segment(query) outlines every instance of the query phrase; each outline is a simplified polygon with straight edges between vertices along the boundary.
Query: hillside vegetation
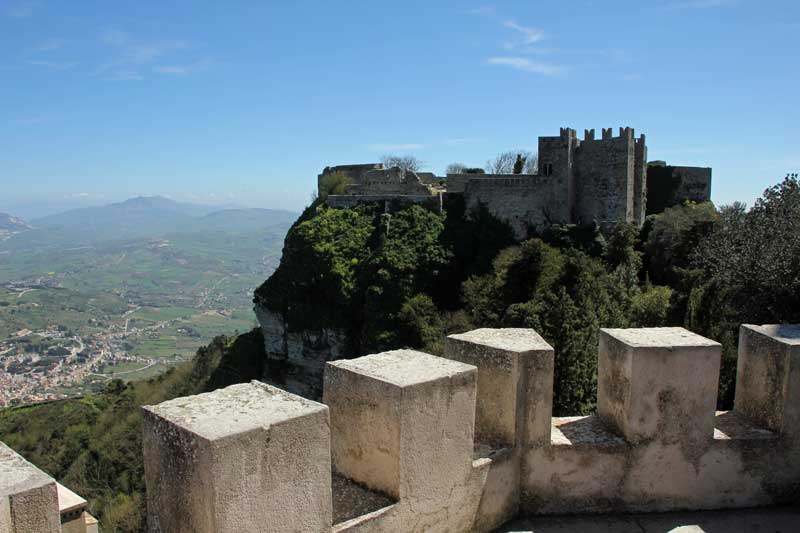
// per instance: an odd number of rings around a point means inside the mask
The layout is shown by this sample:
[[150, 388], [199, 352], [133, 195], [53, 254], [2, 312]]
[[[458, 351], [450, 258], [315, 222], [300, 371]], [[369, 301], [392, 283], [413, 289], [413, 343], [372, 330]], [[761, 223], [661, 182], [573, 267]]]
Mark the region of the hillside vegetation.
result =
[[0, 439], [37, 466], [87, 499], [92, 513], [99, 518], [104, 531], [142, 531], [145, 526], [144, 482], [141, 437], [141, 419], [140, 406], [155, 404], [177, 397], [209, 391], [232, 384], [260, 378], [263, 366], [263, 339], [258, 329], [234, 338], [220, 336], [199, 350], [192, 361], [176, 367], [153, 379], [125, 384], [119, 380], [112, 381], [104, 393], [32, 406], [12, 408], [0, 411]]

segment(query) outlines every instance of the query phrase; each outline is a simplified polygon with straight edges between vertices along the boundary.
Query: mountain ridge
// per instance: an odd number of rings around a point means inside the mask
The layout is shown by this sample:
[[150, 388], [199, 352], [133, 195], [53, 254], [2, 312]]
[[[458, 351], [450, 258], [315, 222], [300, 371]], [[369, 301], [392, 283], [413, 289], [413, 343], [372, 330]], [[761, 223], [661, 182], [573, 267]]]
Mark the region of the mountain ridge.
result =
[[137, 196], [124, 201], [100, 206], [78, 208], [34, 219], [24, 234], [8, 232], [9, 245], [46, 244], [80, 244], [154, 236], [176, 233], [204, 233], [212, 231], [236, 231], [244, 229], [255, 229], [294, 222], [298, 214], [287, 210], [222, 206], [215, 206], [178, 202], [162, 196]]

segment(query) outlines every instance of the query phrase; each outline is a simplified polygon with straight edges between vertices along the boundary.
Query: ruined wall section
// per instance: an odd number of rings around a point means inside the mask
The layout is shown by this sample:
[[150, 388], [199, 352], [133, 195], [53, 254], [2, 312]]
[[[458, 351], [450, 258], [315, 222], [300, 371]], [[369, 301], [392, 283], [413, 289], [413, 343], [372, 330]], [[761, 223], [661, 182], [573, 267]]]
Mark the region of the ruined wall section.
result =
[[573, 222], [579, 224], [590, 224], [595, 221], [602, 225], [609, 225], [621, 221], [634, 222], [634, 207], [635, 147], [632, 128], [620, 128], [620, 136], [612, 137], [612, 129], [603, 129], [602, 140], [584, 140], [577, 148], [574, 167], [577, 193]]
[[647, 164], [647, 191], [646, 210], [647, 214], [657, 214], [663, 212], [666, 208], [681, 204], [686, 201], [700, 203], [710, 201], [711, 197], [712, 168], [707, 167], [671, 166], [662, 161], [658, 161]]
[[423, 183], [416, 173], [395, 167], [387, 169], [375, 169], [367, 171], [362, 174], [358, 183], [354, 183], [347, 186], [345, 193], [357, 195], [367, 194], [372, 195], [385, 195], [389, 194], [402, 195], [433, 195], [432, 187]]
[[385, 169], [382, 163], [373, 163], [371, 164], [342, 165], [325, 168], [322, 173], [318, 175], [318, 194], [323, 195], [323, 181], [328, 175], [339, 172], [347, 176], [353, 184], [363, 184], [365, 174], [372, 171]]

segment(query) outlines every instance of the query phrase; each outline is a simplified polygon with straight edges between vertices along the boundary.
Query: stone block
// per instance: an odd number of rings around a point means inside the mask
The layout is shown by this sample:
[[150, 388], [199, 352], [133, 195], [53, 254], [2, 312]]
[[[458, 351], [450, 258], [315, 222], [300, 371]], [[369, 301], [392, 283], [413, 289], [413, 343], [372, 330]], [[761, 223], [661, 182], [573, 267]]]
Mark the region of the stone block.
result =
[[144, 408], [143, 442], [150, 531], [189, 532], [287, 531], [330, 532], [332, 519], [331, 496], [330, 438], [328, 407], [255, 381], [203, 394], [181, 398]]
[[472, 460], [476, 385], [476, 370], [473, 366], [410, 350], [397, 350], [349, 360], [341, 360], [329, 363], [325, 373], [324, 400], [331, 412], [332, 456], [335, 471], [350, 479], [398, 499], [446, 501], [454, 485], [470, 477]]
[[709, 444], [713, 437], [721, 351], [720, 344], [680, 328], [602, 329], [600, 335], [598, 369], [598, 414], [601, 421], [633, 443], [659, 439], [665, 442], [677, 441], [695, 444]]
[[800, 325], [742, 325], [740, 329], [735, 402], [734, 411], [745, 416], [757, 425], [776, 432], [783, 436], [800, 436]]
[[476, 411], [476, 441], [497, 448], [519, 446], [524, 438], [523, 431], [527, 426], [530, 441], [549, 440], [552, 405], [553, 370], [553, 348], [548, 344], [532, 329], [479, 329], [462, 334], [452, 335], [446, 338], [445, 357], [476, 366], [478, 370], [478, 391]]
[[0, 443], [0, 530], [4, 533], [57, 533], [61, 531], [58, 494], [55, 480], [24, 459], [5, 444]]

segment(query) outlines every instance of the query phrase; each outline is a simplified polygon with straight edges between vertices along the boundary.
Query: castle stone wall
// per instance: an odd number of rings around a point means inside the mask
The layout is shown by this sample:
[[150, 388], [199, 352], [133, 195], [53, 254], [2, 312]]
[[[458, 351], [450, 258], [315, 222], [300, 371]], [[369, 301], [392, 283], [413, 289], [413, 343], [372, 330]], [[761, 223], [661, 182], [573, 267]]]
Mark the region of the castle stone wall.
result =
[[568, 223], [572, 221], [575, 208], [577, 188], [575, 170], [575, 152], [579, 144], [576, 138], [575, 130], [568, 128], [561, 128], [559, 137], [539, 137], [538, 146], [538, 175], [549, 178], [550, 189], [549, 193], [553, 200], [558, 199], [557, 203], [551, 205], [549, 215], [555, 223]]
[[387, 211], [401, 208], [413, 204], [417, 204], [437, 212], [442, 212], [442, 201], [441, 194], [410, 195], [404, 194], [363, 194], [357, 195], [331, 195], [327, 197], [327, 203], [330, 207], [339, 208], [350, 208], [360, 205], [372, 203], [376, 203], [384, 205]]
[[646, 214], [647, 190], [647, 152], [646, 139], [643, 133], [635, 142], [634, 173], [634, 195], [633, 218], [635, 223], [640, 227], [644, 222]]
[[467, 210], [477, 209], [483, 203], [494, 216], [509, 223], [518, 239], [527, 239], [529, 227], [541, 230], [553, 223], [565, 223], [570, 220], [561, 218], [566, 209], [566, 199], [560, 193], [562, 185], [557, 178], [538, 175], [478, 175], [474, 175], [466, 183], [464, 194]]

